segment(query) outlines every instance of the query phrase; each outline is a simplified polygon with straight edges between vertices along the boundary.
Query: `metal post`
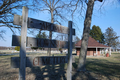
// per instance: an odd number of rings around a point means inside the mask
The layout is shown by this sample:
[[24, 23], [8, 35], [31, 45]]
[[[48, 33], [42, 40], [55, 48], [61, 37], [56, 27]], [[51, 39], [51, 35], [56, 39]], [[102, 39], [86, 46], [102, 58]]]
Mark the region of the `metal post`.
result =
[[72, 43], [72, 21], [69, 21], [68, 24], [69, 29], [68, 38], [68, 57], [67, 70], [67, 80], [72, 80], [72, 73], [71, 75], [72, 69], [72, 46], [73, 48]]
[[28, 8], [24, 7], [23, 7], [22, 16], [22, 21], [21, 34], [21, 40], [20, 53], [20, 62], [19, 75], [19, 80], [25, 80], [25, 75], [26, 61], [26, 40], [27, 30], [27, 26], [28, 12]]

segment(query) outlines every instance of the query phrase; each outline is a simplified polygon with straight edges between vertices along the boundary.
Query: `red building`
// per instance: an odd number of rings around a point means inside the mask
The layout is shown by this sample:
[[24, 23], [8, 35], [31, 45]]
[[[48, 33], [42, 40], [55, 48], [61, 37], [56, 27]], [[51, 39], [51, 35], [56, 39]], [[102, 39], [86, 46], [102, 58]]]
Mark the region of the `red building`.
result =
[[[100, 56], [101, 53], [100, 53], [102, 49], [106, 49], [105, 48], [109, 49], [109, 53], [111, 56], [111, 47], [101, 44], [94, 39], [90, 37], [89, 36], [88, 45], [87, 52], [87, 56]], [[75, 44], [76, 52], [77, 56], [78, 55], [80, 54], [81, 44], [81, 39], [79, 42]]]

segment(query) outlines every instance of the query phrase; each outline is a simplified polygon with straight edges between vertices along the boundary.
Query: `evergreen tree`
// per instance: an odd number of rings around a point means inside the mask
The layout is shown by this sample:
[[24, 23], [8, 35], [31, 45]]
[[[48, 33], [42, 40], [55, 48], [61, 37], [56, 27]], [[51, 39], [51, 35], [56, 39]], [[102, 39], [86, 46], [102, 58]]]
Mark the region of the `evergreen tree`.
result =
[[45, 32], [42, 32], [42, 35], [41, 33], [37, 34], [36, 38], [42, 38], [47, 39], [47, 36]]
[[[36, 38], [42, 38], [47, 39], [48, 38], [45, 32], [42, 32], [41, 34], [41, 29], [38, 34], [37, 33]], [[30, 48], [35, 50], [39, 49], [43, 49], [44, 51], [44, 48], [40, 47], [32, 47]]]
[[103, 43], [104, 45], [104, 36], [99, 26], [97, 26], [93, 25], [91, 30], [90, 31], [90, 36], [100, 43]]

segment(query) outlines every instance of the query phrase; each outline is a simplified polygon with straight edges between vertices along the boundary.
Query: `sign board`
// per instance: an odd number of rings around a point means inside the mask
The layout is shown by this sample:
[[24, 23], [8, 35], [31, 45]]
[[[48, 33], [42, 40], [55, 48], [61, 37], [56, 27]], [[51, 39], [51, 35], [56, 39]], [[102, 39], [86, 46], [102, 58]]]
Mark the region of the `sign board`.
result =
[[[26, 67], [40, 66], [46, 65], [50, 65], [63, 64], [69, 62], [66, 60], [68, 60], [66, 56], [42, 56], [40, 57], [26, 57]], [[19, 68], [20, 64], [19, 65], [20, 61], [20, 58], [18, 57], [11, 57], [11, 67], [14, 68]]]
[[[39, 56], [35, 57], [26, 57], [26, 67], [32, 67], [39, 66], [50, 65], [63, 64], [68, 62], [68, 60], [67, 56], [42, 56], [38, 57]], [[20, 64], [20, 57], [11, 57], [11, 67], [14, 68], [19, 68]], [[73, 64], [75, 62], [75, 58], [73, 56], [72, 60]]]
[[[37, 38], [27, 37], [26, 42], [26, 46], [29, 47], [39, 47], [52, 48], [68, 48], [68, 42], [66, 41], [52, 40], [40, 38]], [[12, 46], [20, 46], [20, 36], [13, 35], [12, 38]], [[72, 43], [73, 45], [74, 47], [74, 43]], [[50, 45], [50, 43], [51, 43], [51, 44]]]
[[[47, 22], [35, 19], [31, 18], [28, 17], [28, 21], [27, 24], [28, 28], [33, 28], [45, 30], [57, 32], [61, 33], [68, 34], [69, 29], [70, 28], [59, 25]], [[16, 25], [22, 25], [22, 16], [16, 15], [15, 13], [14, 18], [13, 24]], [[75, 35], [75, 29], [72, 29], [72, 35]]]

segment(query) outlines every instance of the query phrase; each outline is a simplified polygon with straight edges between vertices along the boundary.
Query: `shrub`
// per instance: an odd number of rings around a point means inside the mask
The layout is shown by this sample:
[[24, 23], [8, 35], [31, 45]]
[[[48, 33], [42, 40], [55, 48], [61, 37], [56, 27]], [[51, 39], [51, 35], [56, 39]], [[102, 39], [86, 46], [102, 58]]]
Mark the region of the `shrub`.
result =
[[62, 48], [59, 48], [59, 51], [62, 51]]
[[15, 49], [15, 50], [20, 51], [20, 46], [16, 46]]
[[37, 50], [39, 48], [37, 47], [31, 47], [31, 49]]

